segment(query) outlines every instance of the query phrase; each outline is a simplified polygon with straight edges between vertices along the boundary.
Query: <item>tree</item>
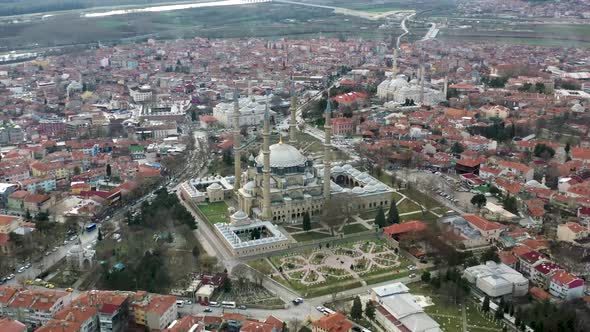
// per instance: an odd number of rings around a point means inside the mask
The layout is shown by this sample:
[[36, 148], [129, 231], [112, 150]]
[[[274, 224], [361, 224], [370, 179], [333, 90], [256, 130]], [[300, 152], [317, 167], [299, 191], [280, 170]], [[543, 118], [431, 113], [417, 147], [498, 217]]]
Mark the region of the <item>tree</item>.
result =
[[426, 270], [422, 273], [421, 278], [421, 280], [426, 283], [428, 283], [430, 281], [431, 277], [431, 273], [427, 270]]
[[481, 259], [482, 264], [484, 264], [489, 261], [493, 261], [497, 263], [500, 263], [500, 258], [496, 250], [492, 247], [490, 247], [482, 254]]
[[289, 332], [289, 330], [286, 322], [283, 322], [281, 330], [281, 332]]
[[535, 146], [533, 151], [533, 155], [539, 158], [541, 158], [547, 161], [551, 159], [555, 154], [555, 150], [549, 146], [546, 145], [546, 144], [540, 143]]
[[366, 302], [365, 309], [365, 314], [369, 319], [374, 320], [375, 318], [375, 307], [374, 303], [370, 300]]
[[516, 197], [508, 195], [503, 201], [503, 205], [504, 209], [515, 214], [518, 214], [518, 209]]
[[303, 228], [304, 231], [308, 231], [311, 230], [311, 223], [310, 216], [308, 212], [305, 212], [303, 215], [303, 220], [302, 224]]
[[224, 292], [228, 293], [231, 292], [232, 286], [231, 280], [228, 275], [228, 277], [225, 280], [223, 286], [223, 288]]
[[353, 303], [350, 314], [353, 320], [360, 320], [362, 317], [362, 304], [359, 296], [356, 296], [353, 301]]
[[99, 227], [97, 237], [97, 241], [102, 241], [103, 237], [101, 229]]
[[395, 200], [392, 200], [390, 207], [387, 222], [388, 220], [388, 224], [396, 224], [400, 223], [400, 218], [399, 214]]
[[566, 153], [567, 156], [568, 154], [568, 157], [571, 149], [571, 147], [570, 142], [566, 142], [565, 148], [564, 149]]
[[487, 312], [489, 312], [490, 308], [490, 300], [488, 296], [486, 295], [483, 301], [482, 307], [482, 311]]
[[477, 194], [472, 197], [470, 202], [479, 209], [486, 205], [487, 201], [487, 200], [484, 194]]
[[497, 320], [501, 320], [504, 316], [504, 310], [503, 303], [500, 303], [500, 304], [495, 312], [494, 317]]
[[107, 164], [106, 169], [106, 174], [108, 178], [110, 178], [112, 173], [111, 166], [110, 164]]
[[251, 235], [251, 239], [254, 240], [260, 239], [261, 235], [260, 230], [259, 230], [255, 228], [255, 229], [252, 230]]
[[375, 218], [375, 224], [379, 226], [379, 228], [382, 228], [386, 226], [386, 222], [384, 212], [382, 208], [383, 207], [379, 207], [377, 214]]
[[200, 254], [200, 250], [198, 245], [195, 245], [192, 250], [192, 253], [193, 257], [198, 258]]
[[495, 186], [496, 185], [491, 185], [489, 189], [489, 192], [493, 195], [497, 195], [501, 194], [501, 193], [500, 189]]
[[79, 175], [81, 174], [81, 170], [80, 167], [76, 166], [74, 169], [74, 175]]
[[456, 142], [452, 145], [451, 150], [451, 152], [457, 154], [461, 154], [465, 149], [462, 144], [458, 143], [460, 142]]
[[541, 83], [543, 82], [539, 82], [535, 84], [535, 89], [538, 93], [543, 94], [546, 92], [545, 88], [545, 84]]

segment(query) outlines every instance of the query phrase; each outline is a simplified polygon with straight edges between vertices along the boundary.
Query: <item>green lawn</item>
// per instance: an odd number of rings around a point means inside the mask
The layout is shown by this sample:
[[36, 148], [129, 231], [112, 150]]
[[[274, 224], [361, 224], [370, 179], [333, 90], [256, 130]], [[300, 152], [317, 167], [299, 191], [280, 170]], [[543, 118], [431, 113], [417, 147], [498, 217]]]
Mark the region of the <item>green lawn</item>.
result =
[[395, 202], [397, 202], [403, 198], [403, 196], [396, 192], [393, 192], [392, 195]]
[[378, 210], [370, 210], [368, 211], [364, 211], [359, 214], [360, 218], [364, 219], [365, 220], [374, 220], [378, 212]]
[[425, 214], [419, 213], [412, 214], [403, 216], [400, 217], [401, 221], [404, 222], [414, 220], [418, 220], [423, 221], [428, 223], [437, 221], [438, 217], [430, 212], [426, 212]]
[[361, 224], [353, 224], [351, 225], [345, 225], [342, 229], [342, 233], [346, 234], [350, 234], [354, 233], [363, 232], [368, 230], [366, 227]]
[[249, 266], [258, 271], [264, 274], [270, 274], [274, 271], [266, 259], [259, 259], [257, 260], [251, 261], [247, 263]]
[[228, 222], [228, 218], [226, 216], [228, 209], [227, 203], [223, 202], [219, 202], [211, 203], [204, 205], [197, 205], [198, 209], [205, 215], [209, 222], [213, 224], [217, 223]]
[[468, 331], [501, 331], [501, 329], [496, 323], [485, 318], [477, 309], [476, 304], [467, 298], [464, 306], [444, 299], [444, 283], [441, 287], [441, 290], [437, 291], [433, 290], [429, 285], [421, 282], [416, 283], [408, 284], [411, 293], [415, 295], [422, 295], [431, 297], [434, 305], [425, 308], [425, 312], [438, 322], [445, 331], [462, 331], [462, 310], [465, 310], [467, 321]]
[[421, 207], [416, 204], [408, 199], [404, 199], [401, 203], [397, 205], [398, 212], [401, 214], [411, 212], [417, 211], [421, 211]]
[[310, 232], [301, 233], [292, 235], [294, 239], [298, 242], [302, 242], [309, 241], [326, 238], [331, 237], [330, 235], [313, 231], [308, 231]]
[[429, 209], [442, 206], [441, 205], [441, 204], [437, 202], [437, 201], [425, 194], [413, 188], [411, 188], [407, 189], [401, 190], [402, 193], [407, 196], [411, 198], [415, 201], [423, 205], [427, 208]]

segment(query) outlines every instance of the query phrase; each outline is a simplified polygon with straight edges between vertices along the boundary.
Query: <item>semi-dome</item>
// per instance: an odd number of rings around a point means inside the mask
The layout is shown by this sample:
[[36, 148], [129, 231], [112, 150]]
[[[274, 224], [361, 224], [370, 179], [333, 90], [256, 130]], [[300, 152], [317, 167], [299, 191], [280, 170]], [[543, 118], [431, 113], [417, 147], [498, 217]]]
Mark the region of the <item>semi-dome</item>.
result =
[[[288, 144], [278, 143], [270, 146], [270, 166], [274, 168], [285, 168], [290, 167], [301, 166], [306, 163], [307, 159], [298, 149]], [[264, 161], [262, 150], [256, 158], [257, 165], [263, 165]]]
[[207, 189], [212, 190], [218, 190], [222, 189], [221, 185], [220, 185], [217, 183], [213, 183], [207, 187]]

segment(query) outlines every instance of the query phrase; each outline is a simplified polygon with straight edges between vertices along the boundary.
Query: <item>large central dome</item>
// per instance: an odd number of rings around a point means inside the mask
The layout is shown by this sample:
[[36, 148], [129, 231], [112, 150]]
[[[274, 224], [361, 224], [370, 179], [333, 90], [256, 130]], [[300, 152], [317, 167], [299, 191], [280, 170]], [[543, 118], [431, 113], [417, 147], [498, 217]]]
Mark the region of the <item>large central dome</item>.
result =
[[[270, 167], [277, 168], [285, 168], [290, 167], [301, 166], [306, 163], [307, 159], [300, 151], [291, 145], [282, 143], [270, 145]], [[256, 158], [256, 163], [262, 167], [264, 160], [262, 150]]]

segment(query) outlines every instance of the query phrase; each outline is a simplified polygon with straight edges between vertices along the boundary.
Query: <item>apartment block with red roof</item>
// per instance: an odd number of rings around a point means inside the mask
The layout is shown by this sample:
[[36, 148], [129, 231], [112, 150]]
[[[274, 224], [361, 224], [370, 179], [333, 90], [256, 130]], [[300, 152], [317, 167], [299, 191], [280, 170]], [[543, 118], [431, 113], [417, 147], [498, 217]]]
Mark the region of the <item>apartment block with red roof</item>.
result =
[[23, 225], [23, 220], [21, 217], [8, 215], [0, 215], [0, 253], [7, 254], [13, 249], [13, 245], [10, 241], [10, 233], [13, 232], [21, 226]]
[[513, 251], [519, 259], [519, 272], [523, 273], [526, 276], [531, 276], [533, 272], [532, 273], [532, 269], [537, 265], [543, 262], [548, 261], [545, 255], [533, 250], [529, 251], [527, 247], [525, 251], [524, 249], [522, 253]]
[[138, 292], [131, 298], [130, 311], [131, 309], [130, 316], [137, 325], [142, 325], [152, 330], [162, 330], [171, 324], [176, 319], [178, 315], [175, 296], [167, 295], [153, 294], [145, 292]]
[[564, 271], [558, 271], [550, 278], [549, 289], [549, 293], [554, 296], [566, 300], [570, 300], [580, 298], [584, 296], [585, 285], [585, 281], [572, 274], [568, 272]]
[[16, 287], [8, 286], [0, 286], [0, 316], [7, 316], [8, 314], [8, 310], [7, 308], [13, 297], [18, 293], [20, 289]]
[[586, 162], [586, 163], [590, 162], [590, 148], [579, 147], [575, 147], [571, 149], [570, 153], [572, 160]]
[[26, 325], [18, 321], [7, 318], [0, 318], [0, 331], [5, 332], [27, 332], [27, 330]]
[[557, 225], [557, 240], [559, 241], [570, 242], [575, 243], [576, 241], [584, 239], [588, 237], [588, 228], [574, 222], [566, 222], [568, 223]]
[[560, 266], [551, 262], [546, 261], [535, 265], [531, 270], [531, 275], [530, 280], [536, 284], [541, 288], [546, 289], [549, 287], [550, 279], [556, 272], [563, 270]]
[[95, 307], [77, 306], [69, 306], [56, 314], [53, 319], [46, 326], [56, 329], [62, 326], [65, 330], [69, 330], [79, 332], [95, 332], [99, 331], [98, 311]]
[[343, 314], [337, 312], [337, 313], [327, 315], [313, 322], [312, 323], [312, 332], [351, 332], [353, 325]]
[[71, 300], [71, 294], [66, 292], [43, 290], [25, 290], [16, 294], [9, 303], [6, 309], [8, 316], [24, 323], [30, 327], [38, 327], [45, 324], [51, 320], [57, 312], [64, 308]]
[[95, 307], [98, 311], [100, 331], [119, 332], [123, 332], [127, 330], [129, 313], [129, 296], [127, 293], [112, 291], [103, 291], [93, 290], [81, 294], [74, 302], [74, 305]]

